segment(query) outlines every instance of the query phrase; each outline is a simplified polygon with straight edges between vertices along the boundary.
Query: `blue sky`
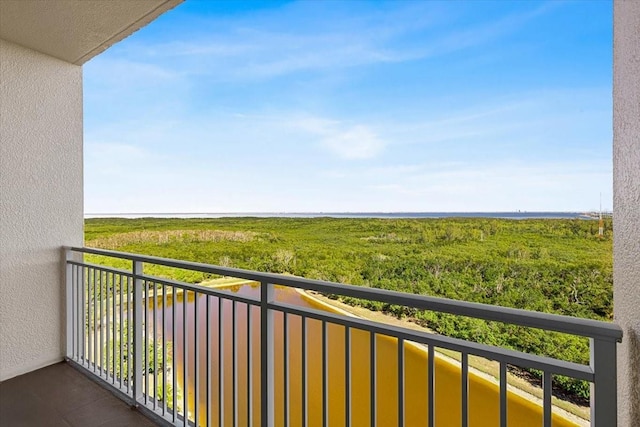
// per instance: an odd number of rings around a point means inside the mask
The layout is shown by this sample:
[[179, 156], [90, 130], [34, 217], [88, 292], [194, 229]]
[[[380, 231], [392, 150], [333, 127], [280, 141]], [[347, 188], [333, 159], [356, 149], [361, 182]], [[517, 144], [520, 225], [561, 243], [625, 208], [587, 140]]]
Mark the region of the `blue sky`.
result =
[[600, 192], [605, 210], [612, 205], [611, 119], [612, 113], [612, 5], [608, 1], [562, 2], [400, 1], [386, 2], [352, 1], [288, 2], [187, 1], [84, 65], [85, 127], [85, 209], [86, 213], [186, 212], [487, 211], [580, 211], [598, 209]]

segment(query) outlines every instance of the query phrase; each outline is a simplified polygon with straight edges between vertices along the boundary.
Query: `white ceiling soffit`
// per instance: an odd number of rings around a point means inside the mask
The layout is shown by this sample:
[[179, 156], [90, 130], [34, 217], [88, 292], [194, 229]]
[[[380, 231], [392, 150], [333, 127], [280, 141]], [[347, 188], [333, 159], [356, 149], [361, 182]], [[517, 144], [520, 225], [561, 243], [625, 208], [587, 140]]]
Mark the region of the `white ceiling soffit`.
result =
[[149, 23], [166, 11], [180, 4], [183, 0], [0, 0], [0, 38], [77, 65], [82, 64]]

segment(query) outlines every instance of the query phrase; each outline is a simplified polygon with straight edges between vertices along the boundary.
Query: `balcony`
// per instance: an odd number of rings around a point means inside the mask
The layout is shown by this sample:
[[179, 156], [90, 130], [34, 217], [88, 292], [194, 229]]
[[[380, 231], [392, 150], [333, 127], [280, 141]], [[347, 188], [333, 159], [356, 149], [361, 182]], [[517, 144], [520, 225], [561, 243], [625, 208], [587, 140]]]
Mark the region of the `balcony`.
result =
[[[615, 425], [616, 409], [616, 346], [623, 332], [614, 324], [589, 320], [312, 280], [90, 248], [66, 248], [67, 296], [67, 361], [87, 373], [157, 423], [175, 425], [235, 425], [385, 425], [411, 426], [458, 425], [573, 425], [557, 413], [552, 403], [552, 378], [557, 374], [591, 382], [591, 425]], [[376, 322], [296, 302], [297, 289], [375, 301], [582, 336], [590, 338], [591, 364], [587, 366]], [[507, 384], [508, 366], [536, 369], [543, 372], [542, 401], [539, 406], [515, 394]], [[234, 288], [194, 285], [144, 273], [156, 265], [238, 279]], [[499, 363], [499, 379], [496, 385], [480, 378], [469, 366], [470, 356], [479, 356]], [[98, 255], [105, 263], [96, 264], [83, 261], [83, 254]], [[443, 350], [458, 353], [459, 361], [442, 356]], [[130, 268], [113, 268], [108, 265], [126, 265]]]
[[[82, 64], [177, 4], [180, 0], [66, 2], [52, 1], [0, 1], [0, 331], [0, 425], [76, 425], [149, 423], [126, 408], [130, 404], [159, 424], [178, 425], [203, 419], [216, 426], [222, 417], [228, 424], [248, 418], [256, 424], [284, 425], [288, 414], [291, 425], [299, 425], [303, 415], [313, 424], [349, 424], [382, 424], [385, 415], [409, 425], [416, 412], [422, 425], [441, 425], [440, 417], [455, 413], [460, 425], [474, 425], [476, 385], [470, 361], [475, 353], [498, 360], [498, 379], [504, 378], [507, 365], [531, 366], [545, 372], [542, 398], [532, 422], [538, 425], [559, 419], [550, 401], [552, 376], [562, 374], [592, 381], [592, 425], [631, 427], [640, 426], [640, 269], [639, 148], [640, 2], [625, 0], [614, 1], [613, 182], [616, 223], [614, 233], [614, 320], [624, 332], [623, 342], [615, 348], [621, 332], [615, 325], [387, 292], [134, 255], [110, 253], [124, 268], [88, 265], [81, 254], [96, 252], [82, 248], [69, 250], [69, 259], [60, 263], [60, 247], [83, 245], [83, 123]], [[305, 289], [399, 304], [585, 336], [591, 338], [591, 364], [583, 366], [379, 324], [347, 316], [299, 307], [273, 298], [281, 289]], [[153, 263], [235, 277], [260, 285], [258, 295], [246, 295], [221, 289], [190, 285], [148, 275]], [[513, 392], [502, 380], [489, 387], [491, 423], [503, 426], [516, 413], [509, 402]], [[442, 409], [440, 364], [444, 348], [459, 354], [454, 366], [453, 410]], [[146, 355], [160, 342], [180, 333], [188, 337], [186, 346], [180, 341], [159, 347], [173, 356], [162, 360]], [[403, 356], [418, 353], [425, 364], [421, 375], [410, 375], [410, 365]], [[413, 404], [407, 390], [413, 381], [421, 384], [423, 403]], [[354, 393], [355, 382], [346, 383], [344, 372], [361, 375], [366, 392]], [[186, 305], [199, 298], [187, 318], [211, 320], [190, 325], [182, 319], [186, 295]], [[392, 370], [377, 369], [378, 361], [397, 361]], [[231, 342], [218, 356], [220, 337]], [[360, 358], [354, 357], [358, 339], [364, 346]], [[98, 390], [85, 380], [88, 376], [105, 387]], [[215, 314], [238, 321], [216, 322]], [[70, 420], [70, 413], [93, 415]], [[282, 359], [286, 347], [295, 357]], [[248, 336], [254, 345], [239, 346]], [[105, 388], [122, 399], [115, 402]], [[187, 393], [179, 391], [184, 377]], [[342, 402], [335, 411], [331, 399]], [[63, 285], [66, 268], [68, 289]], [[58, 364], [66, 356], [69, 365]]]

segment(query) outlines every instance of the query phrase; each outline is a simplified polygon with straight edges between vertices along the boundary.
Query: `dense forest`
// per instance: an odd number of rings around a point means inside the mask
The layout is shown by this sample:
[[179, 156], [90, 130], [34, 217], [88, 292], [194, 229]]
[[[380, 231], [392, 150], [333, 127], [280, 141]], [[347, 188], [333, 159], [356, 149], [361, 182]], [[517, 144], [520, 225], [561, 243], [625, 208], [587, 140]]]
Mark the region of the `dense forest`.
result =
[[[609, 321], [612, 316], [612, 245], [611, 220], [606, 220], [604, 237], [598, 236], [598, 221], [576, 219], [509, 220], [478, 218], [418, 219], [252, 218], [177, 219], [87, 219], [85, 226], [86, 246], [187, 260], [268, 272], [287, 273], [308, 278], [548, 312]], [[577, 337], [468, 318], [342, 298], [344, 302], [384, 311], [399, 317], [407, 317], [442, 334], [582, 363], [589, 363], [588, 340]], [[210, 278], [204, 274], [155, 266], [149, 273], [195, 283]], [[587, 383], [559, 377], [556, 385], [575, 396], [587, 398], [590, 390]], [[110, 259], [110, 265], [126, 267], [121, 261]]]

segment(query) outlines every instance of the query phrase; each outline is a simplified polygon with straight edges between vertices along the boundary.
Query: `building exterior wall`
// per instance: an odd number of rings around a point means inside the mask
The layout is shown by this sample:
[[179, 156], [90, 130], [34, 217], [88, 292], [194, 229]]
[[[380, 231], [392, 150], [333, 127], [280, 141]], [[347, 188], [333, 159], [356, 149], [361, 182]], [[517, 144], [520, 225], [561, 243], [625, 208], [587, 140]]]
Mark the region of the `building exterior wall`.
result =
[[640, 2], [636, 0], [617, 0], [614, 4], [614, 147], [613, 153], [614, 167], [614, 320], [622, 327], [624, 335], [623, 342], [618, 349], [618, 420], [621, 427], [640, 427]]
[[81, 245], [83, 241], [82, 86], [82, 68], [0, 39], [0, 381], [61, 360], [65, 349], [65, 293], [61, 245]]

